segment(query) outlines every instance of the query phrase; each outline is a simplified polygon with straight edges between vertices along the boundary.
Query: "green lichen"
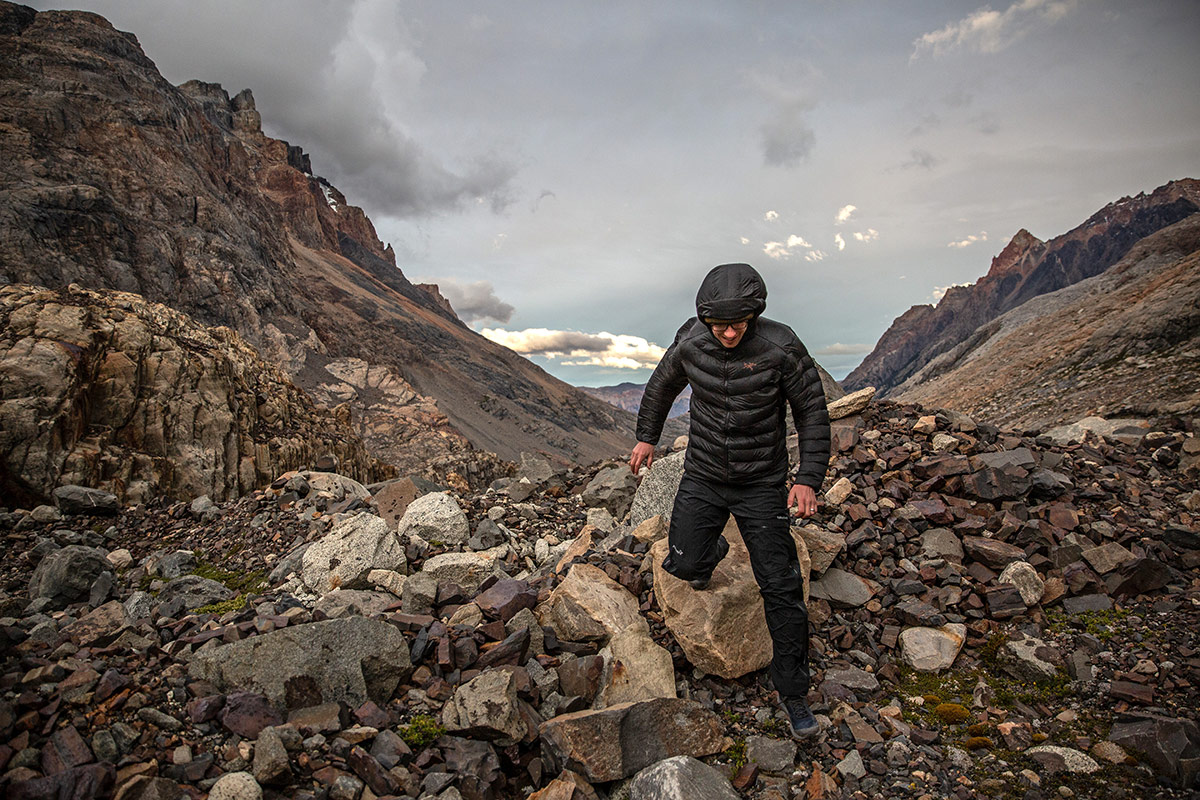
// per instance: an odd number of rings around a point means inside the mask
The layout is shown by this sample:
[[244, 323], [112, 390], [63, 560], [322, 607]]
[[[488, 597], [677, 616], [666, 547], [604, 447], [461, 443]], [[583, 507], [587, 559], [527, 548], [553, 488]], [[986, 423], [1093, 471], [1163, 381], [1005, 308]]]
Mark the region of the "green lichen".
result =
[[252, 594], [260, 592], [268, 585], [264, 571], [254, 571], [247, 573], [241, 573], [225, 570], [208, 563], [201, 562], [192, 570], [192, 574], [213, 580], [225, 586], [235, 592]]
[[424, 749], [445, 734], [445, 729], [437, 723], [433, 717], [428, 715], [415, 715], [410, 723], [399, 728], [398, 733], [400, 737], [411, 749], [416, 750]]
[[248, 596], [244, 594], [240, 594], [226, 600], [206, 605], [193, 609], [193, 613], [200, 614], [212, 614], [218, 617], [230, 611], [240, 611], [244, 609], [248, 606]]

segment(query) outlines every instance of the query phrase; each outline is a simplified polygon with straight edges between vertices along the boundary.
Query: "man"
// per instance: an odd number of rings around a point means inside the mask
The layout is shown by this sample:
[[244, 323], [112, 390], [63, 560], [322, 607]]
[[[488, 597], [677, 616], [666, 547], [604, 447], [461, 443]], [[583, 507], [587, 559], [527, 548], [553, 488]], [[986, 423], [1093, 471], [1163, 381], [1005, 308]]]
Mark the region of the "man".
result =
[[[699, 590], [706, 588], [716, 565], [729, 550], [721, 532], [732, 512], [747, 548], [753, 572], [763, 597], [765, 615], [774, 648], [769, 673], [796, 738], [814, 735], [819, 728], [805, 700], [808, 690], [808, 619], [795, 544], [790, 534], [789, 507], [806, 517], [816, 512], [816, 496], [828, 467], [830, 440], [828, 413], [818, 369], [791, 328], [762, 316], [767, 294], [762, 277], [748, 264], [723, 264], [708, 272], [695, 299], [698, 316], [685, 322], [648, 382], [638, 415], [637, 440], [629, 463], [634, 474], [650, 464], [671, 403], [689, 382], [692, 388], [690, 431], [683, 476], [672, 511], [664, 569]], [[786, 411], [790, 407], [799, 437], [800, 460], [789, 488]]]

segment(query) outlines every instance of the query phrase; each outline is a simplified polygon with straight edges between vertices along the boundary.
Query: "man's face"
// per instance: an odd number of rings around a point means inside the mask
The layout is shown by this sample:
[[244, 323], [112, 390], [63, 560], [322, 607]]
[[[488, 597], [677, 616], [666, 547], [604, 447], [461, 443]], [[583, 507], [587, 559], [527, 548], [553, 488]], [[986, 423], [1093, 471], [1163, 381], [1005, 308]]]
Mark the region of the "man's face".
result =
[[740, 342], [748, 327], [748, 319], [739, 321], [718, 321], [709, 323], [710, 329], [721, 344], [727, 348], [735, 348]]

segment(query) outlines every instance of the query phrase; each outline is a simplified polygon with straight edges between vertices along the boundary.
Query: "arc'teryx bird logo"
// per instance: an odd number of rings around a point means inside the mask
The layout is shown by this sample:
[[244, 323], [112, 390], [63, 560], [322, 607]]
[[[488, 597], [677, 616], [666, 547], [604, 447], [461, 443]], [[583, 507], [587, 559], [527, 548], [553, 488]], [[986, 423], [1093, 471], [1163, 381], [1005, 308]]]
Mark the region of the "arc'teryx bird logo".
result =
[[749, 371], [753, 371], [757, 366], [757, 362], [750, 361], [748, 362], [743, 362], [743, 369]]

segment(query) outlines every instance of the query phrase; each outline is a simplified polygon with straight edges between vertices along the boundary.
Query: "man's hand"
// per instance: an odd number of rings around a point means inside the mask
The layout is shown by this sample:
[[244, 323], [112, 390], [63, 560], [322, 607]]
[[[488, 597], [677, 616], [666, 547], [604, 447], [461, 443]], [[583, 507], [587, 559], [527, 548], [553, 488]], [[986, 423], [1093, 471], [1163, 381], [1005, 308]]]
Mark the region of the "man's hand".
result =
[[788, 508], [796, 507], [796, 513], [801, 517], [809, 517], [817, 511], [817, 503], [814, 490], [809, 486], [802, 484], [794, 484], [788, 493]]
[[633, 473], [636, 476], [643, 464], [648, 468], [652, 465], [654, 458], [654, 446], [645, 442], [638, 442], [633, 449], [629, 464]]

